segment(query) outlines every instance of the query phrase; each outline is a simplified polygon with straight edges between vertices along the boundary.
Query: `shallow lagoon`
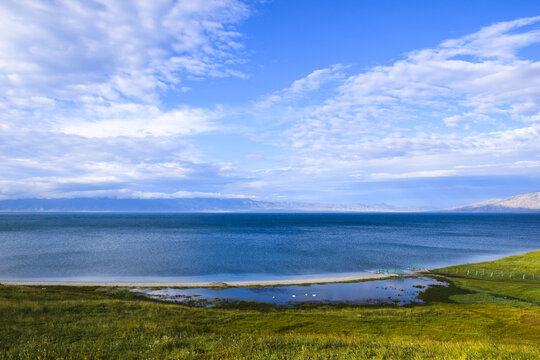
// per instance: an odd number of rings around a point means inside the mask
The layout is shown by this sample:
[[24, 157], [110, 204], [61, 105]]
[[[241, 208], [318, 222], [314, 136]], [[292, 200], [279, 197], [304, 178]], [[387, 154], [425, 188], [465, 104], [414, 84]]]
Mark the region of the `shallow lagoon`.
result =
[[291, 306], [301, 303], [358, 304], [376, 304], [387, 303], [402, 305], [413, 303], [423, 303], [417, 297], [419, 293], [431, 285], [447, 285], [447, 283], [430, 277], [409, 277], [404, 278], [343, 283], [336, 283], [316, 284], [297, 286], [242, 287], [218, 289], [214, 288], [200, 288], [178, 289], [171, 288], [161, 289], [138, 289], [132, 290], [155, 299], [210, 306], [214, 303], [224, 300], [243, 301], [253, 301], [281, 306]]

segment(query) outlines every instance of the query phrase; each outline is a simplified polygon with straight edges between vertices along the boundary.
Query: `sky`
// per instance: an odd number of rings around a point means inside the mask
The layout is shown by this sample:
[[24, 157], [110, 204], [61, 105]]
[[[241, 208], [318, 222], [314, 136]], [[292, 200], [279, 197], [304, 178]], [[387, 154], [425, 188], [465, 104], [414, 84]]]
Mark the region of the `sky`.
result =
[[224, 0], [142, 1], [3, 0], [0, 4], [0, 199], [100, 197], [125, 198], [182, 198], [189, 197], [250, 198], [255, 200], [379, 204], [427, 209], [444, 208], [540, 190], [540, 1], [419, 1], [280, 0], [258, 1]]

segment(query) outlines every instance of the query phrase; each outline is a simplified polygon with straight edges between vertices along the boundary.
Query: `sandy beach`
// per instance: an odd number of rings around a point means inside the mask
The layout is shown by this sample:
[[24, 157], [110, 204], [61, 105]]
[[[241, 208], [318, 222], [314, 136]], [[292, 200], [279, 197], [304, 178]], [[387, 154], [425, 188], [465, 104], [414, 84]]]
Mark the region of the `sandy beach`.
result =
[[[0, 281], [1, 285], [51, 286], [92, 286], [115, 287], [189, 287], [193, 288], [206, 287], [236, 287], [259, 286], [292, 285], [330, 283], [354, 281], [371, 280], [382, 279], [397, 276], [397, 274], [365, 274], [361, 275], [339, 276], [332, 277], [314, 278], [283, 279], [279, 280], [261, 280], [241, 281], [219, 282], [168, 282], [150, 281], [146, 282], [132, 281], [127, 282], [119, 281], [118, 282], [112, 281]], [[415, 273], [406, 273], [410, 275]]]

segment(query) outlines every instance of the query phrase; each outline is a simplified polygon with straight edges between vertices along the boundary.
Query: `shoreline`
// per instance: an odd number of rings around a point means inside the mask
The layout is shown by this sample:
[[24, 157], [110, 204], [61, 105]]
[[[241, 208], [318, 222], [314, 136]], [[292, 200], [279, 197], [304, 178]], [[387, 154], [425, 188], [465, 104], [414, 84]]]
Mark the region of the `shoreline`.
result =
[[409, 272], [402, 274], [371, 274], [329, 277], [315, 278], [302, 278], [275, 280], [230, 281], [224, 282], [219, 281], [193, 282], [138, 281], [44, 281], [38, 280], [34, 281], [30, 280], [26, 281], [22, 280], [0, 280], [0, 285], [33, 286], [88, 286], [111, 287], [175, 287], [192, 288], [215, 287], [238, 287], [261, 286], [296, 285], [347, 282], [373, 280], [379, 280], [399, 276], [417, 275], [421, 272]]

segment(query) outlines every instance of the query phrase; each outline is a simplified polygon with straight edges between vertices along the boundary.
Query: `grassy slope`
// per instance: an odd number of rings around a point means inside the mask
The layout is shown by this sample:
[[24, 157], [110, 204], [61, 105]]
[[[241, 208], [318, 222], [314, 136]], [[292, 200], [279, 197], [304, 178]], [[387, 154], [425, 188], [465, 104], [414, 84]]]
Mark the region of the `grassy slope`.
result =
[[523, 254], [506, 257], [498, 260], [453, 266], [432, 270], [436, 272], [473, 278], [480, 278], [494, 280], [506, 280], [530, 282], [536, 282], [540, 283], [540, 250]]
[[[516, 255], [489, 262], [484, 262], [454, 266], [432, 270], [436, 273], [454, 276], [453, 281], [458, 285], [465, 288], [474, 289], [490, 292], [528, 301], [532, 301], [540, 303], [540, 251], [534, 251], [524, 254]], [[537, 274], [533, 279], [532, 274]]]
[[[540, 307], [514, 300], [477, 292], [469, 289], [480, 288], [500, 293], [514, 287], [538, 289], [535, 284], [455, 278], [455, 283], [468, 288], [435, 286], [427, 289], [422, 297], [428, 304], [408, 307], [307, 306], [291, 309], [277, 309], [267, 306], [245, 303], [225, 309], [206, 309], [158, 302], [140, 298], [127, 291], [87, 287], [48, 287], [0, 286], [0, 359], [125, 358], [152, 358], [159, 359], [194, 358], [237, 359], [327, 358], [344, 359], [438, 359], [535, 359], [540, 358]], [[539, 255], [535, 252], [521, 258], [524, 264], [531, 263], [531, 258]]]

